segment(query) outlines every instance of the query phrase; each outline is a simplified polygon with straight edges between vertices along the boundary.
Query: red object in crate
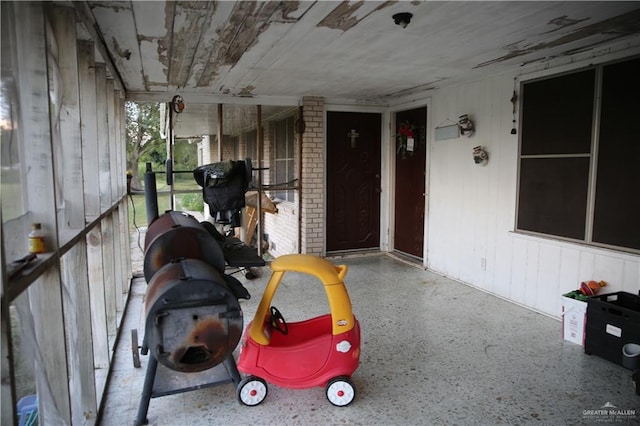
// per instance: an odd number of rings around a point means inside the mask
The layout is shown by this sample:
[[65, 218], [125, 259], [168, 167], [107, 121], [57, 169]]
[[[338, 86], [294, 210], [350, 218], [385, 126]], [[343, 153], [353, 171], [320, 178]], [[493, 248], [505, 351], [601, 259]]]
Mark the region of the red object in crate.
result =
[[[351, 403], [355, 396], [355, 387], [350, 378], [359, 365], [360, 347], [360, 326], [352, 312], [350, 300], [343, 281], [347, 271], [346, 265], [336, 266], [324, 259], [311, 255], [298, 254], [281, 256], [270, 264], [273, 272], [253, 321], [247, 327], [242, 343], [238, 366], [240, 372], [249, 376], [243, 379], [238, 386], [237, 393], [241, 403], [251, 406], [260, 404], [267, 396], [267, 382], [283, 387], [297, 389], [326, 385], [326, 396], [333, 405], [345, 406]], [[303, 321], [288, 324], [278, 309], [270, 305], [276, 290], [286, 271], [306, 273], [316, 276], [323, 284], [329, 301], [330, 313]]]
[[593, 280], [582, 282], [581, 281], [580, 290], [581, 293], [586, 296], [593, 296], [599, 293], [600, 288], [606, 286], [606, 281], [601, 281], [597, 282]]

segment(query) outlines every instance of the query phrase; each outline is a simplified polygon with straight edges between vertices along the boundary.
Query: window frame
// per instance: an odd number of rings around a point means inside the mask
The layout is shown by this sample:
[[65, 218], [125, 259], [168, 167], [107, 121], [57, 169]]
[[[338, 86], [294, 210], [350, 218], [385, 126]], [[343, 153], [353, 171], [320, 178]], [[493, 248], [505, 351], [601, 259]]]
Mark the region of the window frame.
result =
[[[517, 161], [516, 202], [514, 217], [514, 232], [529, 235], [610, 249], [623, 252], [640, 253], [640, 248], [630, 247], [595, 241], [593, 240], [596, 208], [596, 195], [599, 153], [601, 143], [606, 142], [606, 136], [601, 135], [602, 111], [604, 77], [606, 67], [640, 59], [636, 56], [579, 68], [569, 71], [521, 81], [519, 87], [521, 96], [519, 108], [520, 122], [519, 131]], [[590, 128], [590, 153], [577, 153], [523, 154], [523, 139], [525, 135], [523, 131], [525, 120], [526, 85], [580, 73], [594, 69], [594, 82], [592, 112], [592, 120]], [[541, 231], [539, 225], [536, 230], [524, 229], [520, 222], [523, 202], [523, 185], [522, 181], [523, 161], [530, 159], [555, 159], [570, 158], [576, 159], [583, 158], [589, 158], [589, 169], [587, 175], [587, 185], [584, 238], [569, 237]], [[538, 199], [529, 200], [535, 203]]]
[[[295, 128], [295, 117], [294, 115], [273, 122], [272, 130], [273, 134], [273, 170], [272, 174], [273, 184], [280, 186], [288, 182], [290, 183], [286, 186], [292, 186], [292, 182], [295, 178], [296, 171], [295, 144], [296, 139]], [[275, 199], [279, 201], [292, 203], [295, 202], [295, 191], [291, 189], [273, 189], [272, 194]], [[279, 149], [281, 142], [279, 126], [285, 127], [285, 157], [279, 157]], [[279, 182], [277, 177], [283, 164], [285, 168], [285, 181]], [[291, 166], [289, 169], [289, 162]]]

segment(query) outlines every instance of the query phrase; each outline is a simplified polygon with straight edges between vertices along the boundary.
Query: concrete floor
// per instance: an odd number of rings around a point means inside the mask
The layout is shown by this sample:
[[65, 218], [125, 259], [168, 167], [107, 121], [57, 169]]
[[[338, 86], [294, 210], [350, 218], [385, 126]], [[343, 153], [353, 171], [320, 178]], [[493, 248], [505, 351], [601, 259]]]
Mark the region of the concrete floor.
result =
[[[347, 407], [335, 407], [326, 400], [324, 388], [296, 390], [269, 385], [267, 398], [259, 406], [247, 407], [239, 404], [233, 384], [225, 384], [151, 399], [147, 417], [150, 425], [316, 425], [339, 424], [400, 425], [591, 424], [605, 422], [636, 424], [640, 419], [640, 398], [635, 393], [630, 371], [598, 357], [585, 355], [581, 346], [562, 340], [561, 322], [382, 254], [348, 258], [332, 258], [332, 262], [348, 264], [349, 271], [345, 280], [362, 332], [360, 367], [352, 377], [357, 391], [355, 401]], [[136, 279], [133, 286], [100, 424], [107, 426], [132, 425], [136, 417], [149, 356], [141, 356], [142, 368], [133, 368], [130, 329], [137, 329], [142, 340], [145, 320], [142, 306], [146, 284], [143, 279]], [[286, 275], [272, 303], [279, 308], [289, 323], [328, 313], [328, 305], [320, 282], [299, 274]], [[249, 282], [240, 274], [236, 275], [252, 294], [251, 300], [241, 302], [245, 325], [252, 320], [271, 271], [266, 267], [259, 270], [260, 277]]]

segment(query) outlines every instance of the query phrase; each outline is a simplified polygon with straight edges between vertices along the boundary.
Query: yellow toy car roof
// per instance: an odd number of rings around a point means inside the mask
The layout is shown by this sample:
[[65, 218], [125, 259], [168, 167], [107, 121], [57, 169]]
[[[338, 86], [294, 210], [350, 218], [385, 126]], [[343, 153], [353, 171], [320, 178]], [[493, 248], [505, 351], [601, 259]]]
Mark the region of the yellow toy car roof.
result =
[[348, 269], [346, 265], [336, 266], [324, 258], [307, 254], [291, 254], [281, 256], [275, 259], [270, 266], [273, 272], [271, 277], [266, 287], [249, 332], [252, 339], [259, 344], [269, 345], [270, 333], [264, 328], [269, 326], [267, 317], [272, 299], [282, 278], [287, 271], [304, 273], [315, 276], [323, 283], [327, 295], [332, 317], [332, 334], [335, 335], [347, 332], [355, 326], [355, 319], [353, 315], [350, 299], [343, 281]]

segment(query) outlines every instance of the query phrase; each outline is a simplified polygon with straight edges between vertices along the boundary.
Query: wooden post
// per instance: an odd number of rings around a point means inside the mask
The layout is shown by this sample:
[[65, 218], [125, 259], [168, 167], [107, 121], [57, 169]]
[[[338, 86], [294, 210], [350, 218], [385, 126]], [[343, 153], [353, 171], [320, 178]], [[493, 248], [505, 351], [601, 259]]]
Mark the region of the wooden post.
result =
[[114, 243], [114, 224], [112, 215], [106, 215], [101, 222], [102, 254], [102, 264], [104, 284], [104, 290], [106, 321], [107, 331], [109, 338], [109, 349], [111, 352], [111, 342], [114, 342], [117, 329], [116, 306], [116, 285]]
[[[13, 325], [10, 318], [9, 303], [9, 299], [6, 295], [8, 288], [8, 280], [6, 268], [2, 268], [2, 282], [0, 302], [0, 321], [1, 331], [0, 350], [2, 358], [0, 376], [1, 380], [0, 385], [1, 405], [0, 418], [4, 419], [12, 424], [17, 424], [17, 419], [15, 415], [15, 407], [17, 398], [15, 388], [15, 375], [14, 370], [15, 360], [13, 348], [13, 342], [11, 330]], [[4, 266], [7, 262], [5, 256], [6, 252], [0, 243], [0, 260]], [[4, 241], [5, 236], [2, 227], [0, 227], [0, 241]], [[8, 11], [3, 3], [2, 8], [2, 13], [9, 13]]]
[[117, 153], [116, 126], [115, 87], [113, 79], [106, 79], [106, 111], [108, 136], [109, 168], [110, 194], [111, 206], [118, 198], [118, 184], [119, 180], [116, 178], [118, 170]]
[[107, 101], [106, 66], [100, 63], [96, 63], [96, 78], [95, 82], [96, 86], [96, 117], [97, 131], [98, 153], [98, 169], [93, 171], [98, 173], [99, 179], [100, 209], [100, 213], [104, 212], [112, 205], [111, 192], [111, 185], [109, 139], [107, 117]]
[[97, 137], [96, 106], [96, 86], [94, 52], [93, 43], [88, 41], [78, 41], [78, 61], [80, 104], [82, 125], [81, 130], [82, 146], [84, 194], [85, 218], [86, 222], [93, 222], [100, 214], [100, 191], [99, 176], [96, 169], [99, 163]]
[[[87, 245], [88, 277], [90, 285], [90, 301], [91, 321], [93, 340], [94, 360], [94, 364], [96, 379], [96, 391], [97, 395], [103, 395], [109, 366], [109, 344], [107, 328], [105, 295], [103, 271], [102, 237], [101, 230], [101, 226], [97, 225], [87, 234], [86, 241]], [[98, 407], [101, 401], [97, 401]]]
[[[31, 222], [40, 222], [48, 236], [48, 250], [58, 250], [56, 204], [55, 199], [51, 132], [50, 125], [49, 96], [45, 23], [42, 2], [15, 2], [14, 6], [16, 27], [15, 48], [17, 58], [20, 128], [20, 140], [24, 142], [24, 169], [26, 173], [26, 204]], [[47, 354], [36, 367], [36, 388], [41, 399], [40, 424], [47, 424], [60, 420], [71, 423], [66, 343], [62, 305], [60, 271], [58, 266], [52, 266], [30, 286], [28, 293], [34, 322], [34, 331], [40, 354]], [[56, 413], [47, 407], [55, 407]]]
[[96, 384], [94, 372], [94, 356], [90, 304], [89, 283], [87, 269], [87, 257], [86, 244], [85, 240], [79, 240], [65, 255], [62, 259], [63, 263], [65, 318], [68, 330], [70, 375], [69, 380], [71, 394], [75, 396], [71, 398], [72, 418], [72, 424], [90, 424], [95, 423], [97, 415], [96, 390]]
[[[57, 59], [62, 85], [60, 112], [60, 145], [64, 158], [64, 167], [56, 169], [58, 174], [62, 174], [64, 205], [64, 224], [58, 224], [71, 229], [82, 229], [85, 225], [82, 149], [78, 64], [78, 50], [76, 42], [76, 25], [74, 8], [56, 6], [51, 9], [51, 23], [58, 47]], [[63, 302], [69, 354], [69, 385], [71, 396], [71, 414], [72, 424], [94, 424], [97, 416], [96, 392], [93, 359], [93, 340], [91, 331], [86, 243], [81, 239], [62, 258], [62, 268]]]
[[62, 83], [60, 97], [61, 101], [59, 118], [60, 130], [60, 150], [63, 155], [63, 166], [57, 168], [57, 173], [62, 176], [62, 194], [64, 198], [64, 222], [60, 225], [72, 229], [82, 229], [85, 225], [83, 178], [81, 127], [80, 118], [80, 106], [77, 45], [76, 38], [75, 14], [73, 9], [68, 7], [54, 7], [51, 13], [51, 21], [58, 47], [58, 58], [57, 62]]

